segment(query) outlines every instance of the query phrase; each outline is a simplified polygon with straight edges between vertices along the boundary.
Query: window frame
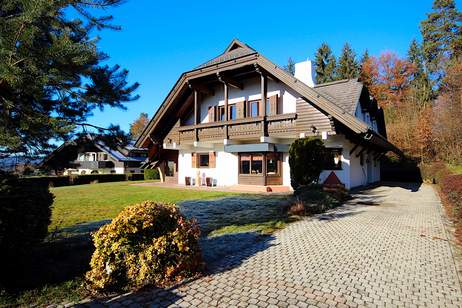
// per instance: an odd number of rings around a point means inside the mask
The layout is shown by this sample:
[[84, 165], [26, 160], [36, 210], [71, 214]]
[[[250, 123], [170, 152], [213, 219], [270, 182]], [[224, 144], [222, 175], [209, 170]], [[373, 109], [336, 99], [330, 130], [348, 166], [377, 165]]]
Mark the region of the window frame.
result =
[[[198, 168], [210, 168], [210, 154], [208, 153], [197, 153], [197, 164]], [[201, 162], [201, 157], [207, 157], [207, 165], [202, 165]]]
[[[267, 163], [264, 161], [264, 157], [265, 157], [264, 153], [239, 153], [239, 175], [250, 176], [264, 176], [263, 169], [263, 163]], [[252, 171], [254, 170], [253, 165], [254, 161], [261, 161], [261, 167], [260, 165], [261, 170], [260, 173], [253, 173]], [[247, 173], [243, 173], [242, 170], [242, 162], [245, 161], [249, 161], [249, 172]], [[243, 157], [248, 157], [248, 160], [247, 158], [243, 159]], [[258, 159], [254, 159], [254, 157], [260, 158]]]
[[[248, 114], [247, 116], [251, 118], [258, 117], [260, 114], [260, 100], [252, 100], [248, 101]], [[255, 103], [256, 109], [256, 115], [254, 116], [252, 112], [253, 110], [252, 106], [254, 105]]]
[[[323, 170], [334, 171], [339, 171], [343, 170], [342, 158], [343, 156], [343, 148], [337, 147], [326, 147], [326, 150], [329, 151], [328, 155], [334, 160], [335, 158], [335, 153], [340, 156], [338, 164], [336, 166], [334, 161], [331, 162], [331, 165], [326, 167], [327, 168]], [[324, 163], [328, 163], [328, 157], [326, 157], [326, 162]]]
[[[280, 176], [281, 174], [281, 167], [282, 157], [281, 153], [277, 152], [268, 152], [270, 153], [266, 153], [266, 175], [269, 176]], [[268, 160], [273, 156], [276, 161], [276, 172], [274, 173], [269, 173], [268, 170], [269, 170], [268, 165]]]

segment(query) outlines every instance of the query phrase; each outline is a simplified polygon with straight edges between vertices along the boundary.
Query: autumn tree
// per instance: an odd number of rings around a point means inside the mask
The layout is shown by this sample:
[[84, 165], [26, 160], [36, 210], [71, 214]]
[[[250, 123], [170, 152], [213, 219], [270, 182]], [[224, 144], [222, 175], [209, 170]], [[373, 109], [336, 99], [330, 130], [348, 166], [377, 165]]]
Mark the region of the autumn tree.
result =
[[[111, 67], [104, 63], [109, 57], [98, 48], [98, 40], [94, 32], [103, 29], [120, 29], [111, 23], [112, 16], [100, 16], [95, 14], [120, 4], [122, 0], [91, 0], [39, 1], [4, 0], [0, 2], [0, 158], [15, 153], [40, 153], [52, 147], [50, 140], [68, 139], [78, 126], [92, 126], [85, 122], [95, 108], [101, 110], [107, 107], [124, 108], [124, 103], [137, 99], [133, 94], [139, 84], [128, 84], [127, 79], [128, 72], [117, 65]], [[118, 134], [120, 130], [113, 126], [110, 133]], [[106, 132], [106, 128], [97, 128]]]
[[140, 113], [139, 117], [131, 124], [130, 125], [130, 135], [133, 140], [136, 140], [141, 134], [149, 122], [148, 114], [146, 113]]
[[434, 147], [433, 124], [433, 118], [434, 120], [433, 111], [431, 104], [422, 108], [418, 114], [416, 129], [417, 135], [417, 142], [418, 148], [420, 152], [420, 162], [426, 162], [431, 161], [434, 157], [434, 153], [435, 147]]
[[435, 103], [435, 123], [434, 127], [436, 144], [439, 158], [447, 162], [452, 163], [462, 164], [462, 90], [462, 61], [452, 66], [448, 69], [445, 77], [442, 82], [441, 93]]
[[322, 43], [320, 47], [317, 50], [315, 56], [315, 61], [316, 83], [319, 84], [334, 81], [336, 77], [335, 75], [336, 63], [336, 59], [332, 52], [331, 48], [325, 43]]
[[337, 74], [337, 79], [348, 79], [355, 78], [359, 77], [360, 72], [360, 68], [358, 63], [356, 59], [356, 54], [347, 42], [342, 48], [342, 52], [339, 58], [338, 65], [336, 70]]
[[420, 28], [423, 40], [423, 54], [427, 63], [428, 69], [433, 78], [439, 83], [444, 76], [445, 71], [449, 64], [462, 56], [462, 14], [458, 11], [454, 0], [435, 0], [432, 7], [433, 11], [427, 14], [427, 18], [421, 22]]
[[385, 107], [391, 105], [398, 105], [404, 101], [405, 95], [409, 89], [411, 82], [411, 78], [415, 70], [413, 64], [404, 59], [400, 59], [396, 54], [389, 52], [385, 52], [380, 55], [379, 58], [371, 57], [365, 62], [362, 69], [364, 76], [363, 82], [369, 89], [372, 94], [377, 100], [381, 107]]

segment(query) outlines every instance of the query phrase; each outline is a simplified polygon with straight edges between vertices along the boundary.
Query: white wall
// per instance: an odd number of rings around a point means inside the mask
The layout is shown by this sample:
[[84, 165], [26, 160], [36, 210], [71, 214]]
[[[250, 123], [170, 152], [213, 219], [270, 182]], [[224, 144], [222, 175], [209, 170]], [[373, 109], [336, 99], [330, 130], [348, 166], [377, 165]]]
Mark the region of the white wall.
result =
[[349, 153], [352, 146], [350, 142], [346, 139], [345, 139], [343, 135], [336, 135], [332, 136], [329, 136], [327, 140], [324, 141], [325, 146], [329, 148], [342, 148], [341, 162], [342, 164], [342, 170], [326, 170], [321, 172], [320, 177], [320, 183], [324, 182], [327, 177], [333, 172], [345, 186], [348, 190], [351, 186], [350, 175], [350, 155]]
[[287, 186], [291, 188], [292, 188], [291, 183], [290, 174], [289, 155], [288, 153], [283, 153], [282, 171], [283, 173], [283, 186]]
[[[217, 186], [229, 186], [238, 184], [238, 158], [235, 154], [224, 152], [222, 147], [221, 149], [206, 149], [180, 150], [178, 160], [178, 182], [181, 186], [185, 184], [185, 177], [187, 176], [195, 179], [198, 171], [201, 178], [205, 175], [205, 177], [211, 177], [217, 180]], [[191, 152], [202, 153], [206, 153], [211, 151], [215, 151], [216, 157], [216, 168], [192, 168], [192, 157]]]
[[372, 120], [370, 115], [369, 112], [363, 112], [359, 102], [358, 101], [357, 107], [355, 112], [355, 116], [359, 119], [366, 123], [369, 126], [375, 131], [378, 132], [378, 128], [376, 120]]
[[[261, 86], [259, 78], [249, 78], [244, 81], [244, 86], [243, 90], [229, 87], [228, 100], [228, 104], [233, 104], [241, 101], [250, 100], [256, 100], [261, 99]], [[282, 113], [296, 113], [296, 94], [281, 83], [277, 83], [272, 80], [268, 80], [267, 89], [267, 96], [279, 95], [279, 103], [282, 108]], [[208, 108], [211, 106], [220, 105], [224, 105], [224, 99], [223, 86], [219, 85], [214, 88], [215, 96], [206, 96], [203, 100], [199, 101], [200, 105], [200, 122], [205, 123], [209, 122], [208, 115]], [[193, 124], [193, 113], [185, 120], [185, 124]]]

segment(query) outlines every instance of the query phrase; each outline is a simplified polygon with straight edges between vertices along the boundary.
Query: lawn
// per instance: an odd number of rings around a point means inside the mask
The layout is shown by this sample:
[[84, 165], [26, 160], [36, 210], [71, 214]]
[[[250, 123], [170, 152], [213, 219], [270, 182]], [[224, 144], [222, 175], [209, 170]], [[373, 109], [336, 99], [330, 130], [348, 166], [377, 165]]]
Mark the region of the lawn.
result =
[[209, 191], [178, 189], [151, 186], [147, 187], [130, 185], [134, 182], [116, 182], [112, 183], [107, 183], [80, 185], [60, 187], [50, 189], [55, 196], [52, 213], [52, 220], [49, 230], [51, 231], [81, 223], [97, 221], [114, 218], [121, 210], [127, 206], [147, 200], [175, 203], [185, 200], [218, 198], [233, 195], [232, 193]]
[[449, 169], [453, 172], [457, 174], [462, 174], [462, 165], [457, 165], [452, 164], [448, 165]]

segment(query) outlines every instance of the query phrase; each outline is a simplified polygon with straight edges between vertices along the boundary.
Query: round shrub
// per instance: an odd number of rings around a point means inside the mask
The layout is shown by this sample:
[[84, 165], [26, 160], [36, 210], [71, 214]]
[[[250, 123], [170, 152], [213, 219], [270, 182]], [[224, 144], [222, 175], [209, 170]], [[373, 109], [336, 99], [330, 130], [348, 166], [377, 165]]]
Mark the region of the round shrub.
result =
[[147, 201], [126, 208], [110, 223], [100, 228], [93, 236], [95, 251], [92, 256], [90, 264], [91, 269], [86, 275], [87, 284], [93, 291], [109, 291], [135, 289], [147, 285], [162, 286], [194, 275], [201, 269], [202, 263], [198, 241], [200, 233], [197, 223], [186, 219], [174, 204], [166, 204]]
[[289, 151], [289, 161], [291, 177], [291, 184], [294, 189], [296, 189], [300, 186], [305, 186], [318, 182], [320, 174], [324, 168], [325, 157], [327, 155], [325, 147], [322, 141], [319, 138], [311, 137], [310, 138], [296, 139], [291, 145]]
[[158, 169], [144, 169], [144, 179], [147, 180], [155, 180], [160, 179], [160, 177]]

